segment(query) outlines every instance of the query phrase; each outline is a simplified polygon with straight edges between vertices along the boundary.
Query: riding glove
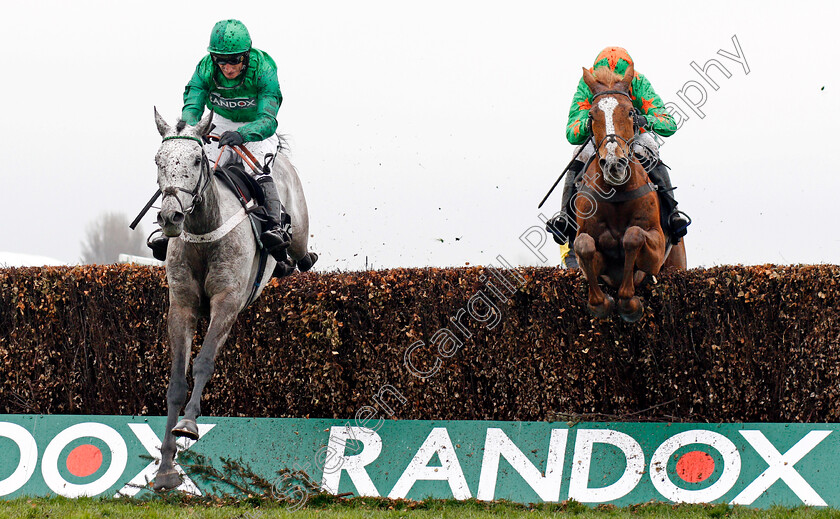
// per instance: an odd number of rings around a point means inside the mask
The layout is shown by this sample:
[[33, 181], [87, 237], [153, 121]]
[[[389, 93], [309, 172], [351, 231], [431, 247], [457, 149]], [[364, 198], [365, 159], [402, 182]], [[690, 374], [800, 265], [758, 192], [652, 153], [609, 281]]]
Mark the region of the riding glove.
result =
[[637, 112], [634, 112], [633, 116], [634, 120], [634, 122], [637, 128], [640, 129], [644, 128], [648, 123], [648, 122], [644, 115], [641, 114]]
[[219, 146], [232, 146], [241, 145], [244, 143], [244, 139], [240, 133], [236, 131], [225, 131], [221, 136], [219, 140]]

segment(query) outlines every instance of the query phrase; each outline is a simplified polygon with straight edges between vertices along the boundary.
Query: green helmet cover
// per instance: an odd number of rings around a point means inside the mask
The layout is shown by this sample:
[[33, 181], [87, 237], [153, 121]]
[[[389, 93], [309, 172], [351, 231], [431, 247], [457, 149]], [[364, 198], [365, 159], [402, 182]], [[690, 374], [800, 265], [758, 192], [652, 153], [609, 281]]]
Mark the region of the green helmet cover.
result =
[[251, 49], [251, 38], [247, 29], [243, 23], [237, 20], [231, 20], [218, 21], [212, 29], [208, 51], [213, 54], [237, 54], [247, 52]]

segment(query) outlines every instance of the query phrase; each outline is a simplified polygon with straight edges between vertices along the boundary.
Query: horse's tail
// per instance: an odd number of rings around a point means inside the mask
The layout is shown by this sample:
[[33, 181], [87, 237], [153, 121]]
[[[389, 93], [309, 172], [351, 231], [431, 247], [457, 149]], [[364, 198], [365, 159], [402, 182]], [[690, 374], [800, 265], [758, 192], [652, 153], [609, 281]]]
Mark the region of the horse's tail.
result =
[[290, 151], [290, 148], [285, 134], [276, 133], [278, 140], [278, 153]]

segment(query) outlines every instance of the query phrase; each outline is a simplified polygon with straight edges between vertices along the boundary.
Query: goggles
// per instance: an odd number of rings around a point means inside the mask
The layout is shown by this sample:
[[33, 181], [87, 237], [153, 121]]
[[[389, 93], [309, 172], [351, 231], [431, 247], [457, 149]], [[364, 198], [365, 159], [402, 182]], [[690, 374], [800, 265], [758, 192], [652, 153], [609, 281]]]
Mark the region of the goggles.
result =
[[215, 54], [211, 56], [216, 65], [237, 65], [245, 61], [246, 53], [241, 54], [227, 55], [219, 55]]

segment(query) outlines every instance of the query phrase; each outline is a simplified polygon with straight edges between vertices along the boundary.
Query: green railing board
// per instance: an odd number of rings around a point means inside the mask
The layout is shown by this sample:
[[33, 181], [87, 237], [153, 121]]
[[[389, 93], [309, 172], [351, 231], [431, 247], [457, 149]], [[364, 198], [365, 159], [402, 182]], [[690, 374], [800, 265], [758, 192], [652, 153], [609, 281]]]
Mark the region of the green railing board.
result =
[[[611, 503], [619, 506], [650, 501], [723, 502], [757, 507], [810, 505], [840, 507], [840, 424], [757, 424], [573, 423], [465, 421], [391, 421], [357, 423], [353, 420], [200, 417], [202, 438], [187, 448], [217, 461], [221, 457], [236, 458], [270, 481], [280, 469], [302, 470], [329, 492], [410, 498], [505, 499], [525, 503], [573, 499], [590, 504]], [[153, 477], [157, 466], [141, 456], [157, 456], [165, 417], [0, 415], [0, 496], [7, 499], [19, 496], [136, 494], [139, 490], [127, 484], [142, 484]], [[213, 491], [205, 482], [186, 480], [182, 489], [203, 492]]]

